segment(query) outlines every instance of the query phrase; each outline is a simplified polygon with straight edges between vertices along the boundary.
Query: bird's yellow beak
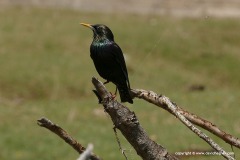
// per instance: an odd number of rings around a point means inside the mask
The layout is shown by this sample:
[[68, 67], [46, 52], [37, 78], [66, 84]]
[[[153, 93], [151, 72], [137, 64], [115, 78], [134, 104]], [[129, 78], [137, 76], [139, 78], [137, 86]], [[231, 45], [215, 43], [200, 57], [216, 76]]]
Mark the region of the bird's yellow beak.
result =
[[83, 23], [79, 23], [84, 26], [92, 29], [93, 27], [92, 28], [91, 24]]

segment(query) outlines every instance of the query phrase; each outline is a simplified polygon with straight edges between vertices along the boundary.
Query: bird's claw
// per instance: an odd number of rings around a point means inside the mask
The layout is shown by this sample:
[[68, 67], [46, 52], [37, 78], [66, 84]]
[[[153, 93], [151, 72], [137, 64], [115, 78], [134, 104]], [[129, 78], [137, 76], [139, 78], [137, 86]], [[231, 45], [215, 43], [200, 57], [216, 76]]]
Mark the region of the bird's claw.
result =
[[113, 95], [110, 91], [110, 95], [106, 96], [103, 100], [99, 101], [100, 104], [105, 104], [109, 102], [110, 101], [115, 100], [116, 96], [114, 93]]

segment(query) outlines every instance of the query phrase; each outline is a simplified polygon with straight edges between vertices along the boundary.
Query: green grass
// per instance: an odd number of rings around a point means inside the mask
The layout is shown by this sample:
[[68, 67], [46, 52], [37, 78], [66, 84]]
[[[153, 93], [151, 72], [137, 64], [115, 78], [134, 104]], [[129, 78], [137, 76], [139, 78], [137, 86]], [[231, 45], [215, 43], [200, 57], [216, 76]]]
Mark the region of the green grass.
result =
[[[63, 127], [84, 146], [91, 142], [95, 145], [94, 152], [105, 159], [123, 159], [114, 136], [110, 119], [103, 111], [92, 91], [91, 76], [98, 76], [89, 54], [89, 48], [92, 38], [92, 32], [88, 29], [80, 26], [78, 22], [101, 23], [108, 25], [115, 34], [115, 39], [127, 56], [127, 64], [132, 88], [141, 88], [154, 91], [167, 96], [188, 110], [211, 121], [224, 130], [238, 137], [240, 133], [239, 103], [240, 95], [240, 76], [239, 72], [240, 64], [240, 22], [236, 19], [216, 19], [212, 18], [182, 19], [167, 17], [128, 15], [123, 15], [88, 13], [66, 10], [55, 9], [17, 8], [0, 9], [0, 120], [0, 159], [14, 159], [18, 160], [33, 159], [76, 159], [79, 155], [60, 139], [45, 129], [37, 126], [36, 120], [43, 116], [47, 117]], [[172, 153], [183, 151], [187, 151], [192, 148], [206, 150], [211, 148], [197, 137], [170, 114], [140, 100], [135, 100], [133, 105], [128, 105], [137, 115], [141, 123], [151, 137], [164, 146]], [[130, 160], [140, 159], [119, 132], [123, 146], [126, 150]], [[202, 92], [189, 92], [189, 85], [202, 84], [207, 88]], [[232, 151], [230, 146], [208, 133], [212, 137], [228, 151]], [[205, 156], [198, 159], [219, 159], [219, 156]], [[240, 154], [238, 149], [234, 150], [238, 159]], [[114, 90], [113, 85], [106, 85], [110, 90]]]

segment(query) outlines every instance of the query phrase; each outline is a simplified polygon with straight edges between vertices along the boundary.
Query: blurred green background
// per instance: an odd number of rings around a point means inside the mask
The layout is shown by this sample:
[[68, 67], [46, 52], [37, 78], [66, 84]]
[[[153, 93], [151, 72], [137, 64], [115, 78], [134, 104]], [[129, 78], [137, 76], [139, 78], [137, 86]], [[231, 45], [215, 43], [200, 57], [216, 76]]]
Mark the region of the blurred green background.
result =
[[[76, 159], [79, 155], [63, 141], [47, 130], [37, 125], [37, 119], [44, 116], [63, 127], [85, 147], [89, 143], [94, 143], [94, 152], [102, 158], [118, 160], [124, 159], [120, 152], [114, 135], [112, 122], [92, 92], [93, 87], [90, 77], [95, 76], [102, 80], [96, 72], [89, 54], [89, 47], [92, 40], [92, 31], [78, 24], [79, 22], [98, 23], [105, 24], [111, 28], [115, 36], [115, 40], [121, 47], [125, 54], [132, 88], [141, 88], [165, 95], [185, 109], [211, 121], [225, 131], [235, 136], [240, 137], [239, 101], [240, 97], [240, 23], [239, 19], [227, 18], [200, 17], [196, 18], [178, 18], [170, 16], [104, 13], [94, 13], [84, 12], [68, 9], [25, 7], [8, 7], [0, 10], [0, 123], [0, 159], [24, 160], [29, 159]], [[212, 150], [209, 146], [189, 130], [174, 117], [165, 111], [136, 98], [133, 105], [125, 104], [135, 112], [140, 122], [151, 138], [168, 149], [170, 153], [194, 150]], [[119, 137], [129, 159], [134, 160], [140, 159], [119, 132]], [[206, 133], [210, 136], [228, 152], [232, 152], [231, 147], [220, 139], [207, 132]], [[188, 159], [224, 159], [220, 156], [195, 156]], [[205, 87], [203, 91], [190, 89], [200, 85]], [[239, 149], [234, 148], [236, 158], [240, 157]], [[114, 91], [114, 85], [108, 84], [107, 89]]]

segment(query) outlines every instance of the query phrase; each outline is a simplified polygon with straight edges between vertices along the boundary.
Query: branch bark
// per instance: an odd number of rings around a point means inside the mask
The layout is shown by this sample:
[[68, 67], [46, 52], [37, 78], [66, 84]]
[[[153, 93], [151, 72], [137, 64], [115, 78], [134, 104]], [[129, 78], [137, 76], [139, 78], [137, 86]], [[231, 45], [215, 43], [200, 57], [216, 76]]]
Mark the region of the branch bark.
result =
[[[64, 130], [59, 126], [53, 123], [49, 120], [46, 118], [42, 118], [38, 120], [38, 125], [42, 127], [44, 127], [56, 134], [72, 147], [80, 154], [82, 154], [86, 149], [78, 142], [73, 138]], [[96, 156], [96, 155], [92, 153], [90, 157], [91, 160], [99, 160], [101, 159]]]
[[97, 90], [94, 93], [98, 95], [98, 99], [100, 97], [105, 110], [110, 116], [112, 120], [115, 127], [121, 131], [121, 132], [128, 141], [133, 147], [136, 150], [137, 154], [145, 160], [176, 160], [177, 158], [167, 152], [167, 149], [150, 139], [144, 130], [141, 126], [135, 114], [126, 107], [124, 106], [120, 103], [112, 99], [112, 95], [108, 92], [102, 82], [98, 81], [95, 77], [92, 78], [92, 82]]

